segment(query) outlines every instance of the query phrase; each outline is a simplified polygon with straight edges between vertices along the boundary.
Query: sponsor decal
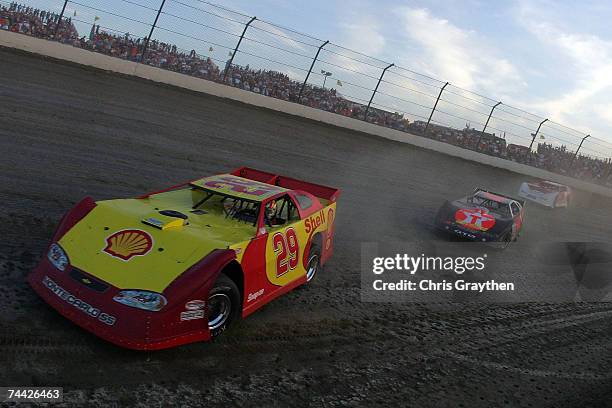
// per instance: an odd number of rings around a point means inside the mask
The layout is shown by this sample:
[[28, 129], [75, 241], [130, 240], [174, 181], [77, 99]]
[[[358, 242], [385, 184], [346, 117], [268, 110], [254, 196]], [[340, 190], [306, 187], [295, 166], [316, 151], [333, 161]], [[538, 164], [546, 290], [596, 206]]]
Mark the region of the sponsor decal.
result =
[[192, 300], [188, 301], [185, 305], [185, 309], [189, 311], [199, 310], [203, 310], [205, 306], [205, 301], [196, 299], [197, 300]]
[[77, 298], [57, 284], [46, 275], [42, 280], [43, 285], [62, 300], [79, 310], [93, 318], [97, 318], [101, 322], [111, 326], [115, 324], [116, 318], [113, 316], [103, 312], [99, 309], [94, 307], [82, 300]]
[[455, 212], [455, 221], [459, 224], [469, 229], [481, 231], [487, 231], [495, 225], [495, 218], [484, 209], [478, 208], [474, 209], [460, 209]]
[[226, 175], [224, 176], [219, 176], [213, 179], [210, 179], [204, 183], [204, 186], [214, 189], [225, 190], [229, 190], [235, 192], [253, 196], [264, 196], [272, 194], [281, 190], [276, 186], [263, 183], [230, 175]]
[[183, 321], [195, 320], [199, 319], [203, 319], [205, 314], [204, 315], [204, 310], [189, 310], [191, 311], [187, 311], [181, 312], [180, 316], [180, 320]]
[[120, 259], [124, 261], [128, 261], [133, 257], [146, 255], [151, 249], [153, 245], [153, 239], [147, 232], [140, 230], [130, 229], [116, 232], [106, 238], [106, 245], [103, 251], [112, 256]]
[[476, 239], [476, 235], [468, 232], [457, 229], [454, 229], [453, 232], [458, 235], [472, 239]]
[[334, 229], [334, 211], [331, 207], [328, 212], [328, 228], [326, 238], [325, 246], [325, 250], [329, 250], [331, 246], [333, 237]]
[[305, 221], [305, 230], [306, 234], [308, 234], [313, 231], [317, 229], [319, 227], [324, 223], [325, 223], [325, 217], [323, 209], [316, 214], [317, 215], [312, 215], [308, 217]]
[[261, 289], [253, 293], [249, 293], [248, 297], [247, 298], [247, 302], [250, 302], [255, 300], [259, 297], [263, 295], [264, 291], [264, 289]]

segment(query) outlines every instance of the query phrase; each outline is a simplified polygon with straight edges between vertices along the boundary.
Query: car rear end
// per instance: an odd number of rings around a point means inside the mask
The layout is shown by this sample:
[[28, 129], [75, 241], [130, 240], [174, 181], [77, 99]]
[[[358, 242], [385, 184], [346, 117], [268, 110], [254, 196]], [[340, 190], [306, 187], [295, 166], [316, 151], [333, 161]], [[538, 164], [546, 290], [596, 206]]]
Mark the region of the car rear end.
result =
[[[439, 210], [435, 219], [435, 227], [439, 230], [464, 239], [477, 242], [495, 242], [500, 241], [511, 225], [511, 220], [472, 205], [465, 198], [460, 200], [456, 200], [452, 202], [446, 201]], [[466, 222], [466, 213], [469, 216], [473, 214], [477, 215], [470, 222]]]
[[569, 187], [560, 184], [544, 181], [532, 183], [528, 182], [522, 183], [519, 190], [518, 195], [522, 198], [550, 208], [563, 207], [568, 207], [571, 194]]

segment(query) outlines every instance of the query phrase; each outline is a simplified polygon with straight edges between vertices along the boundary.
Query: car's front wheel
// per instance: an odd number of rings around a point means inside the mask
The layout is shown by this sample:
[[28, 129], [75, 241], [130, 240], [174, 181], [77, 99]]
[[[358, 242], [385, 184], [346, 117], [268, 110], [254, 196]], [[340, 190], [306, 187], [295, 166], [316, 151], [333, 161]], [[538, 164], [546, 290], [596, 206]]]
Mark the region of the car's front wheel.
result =
[[238, 318], [240, 314], [240, 292], [234, 281], [222, 273], [219, 276], [209, 294], [207, 308], [208, 322], [208, 326], [212, 337], [215, 337], [224, 332], [231, 322]]

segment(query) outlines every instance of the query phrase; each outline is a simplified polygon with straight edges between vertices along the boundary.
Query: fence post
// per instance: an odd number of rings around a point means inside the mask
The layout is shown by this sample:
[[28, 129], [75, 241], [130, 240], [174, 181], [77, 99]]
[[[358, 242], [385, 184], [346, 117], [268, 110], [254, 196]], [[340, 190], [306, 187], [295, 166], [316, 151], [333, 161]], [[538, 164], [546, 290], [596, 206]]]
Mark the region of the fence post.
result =
[[54, 33], [54, 39], [56, 37], [65, 12], [66, 7], [69, 0], [65, 0], [59, 17], [58, 22], [56, 25]]
[[233, 53], [232, 54], [226, 66], [223, 77], [223, 81], [225, 81], [228, 72], [233, 62], [233, 60], [237, 52], [243, 38], [247, 30], [250, 25], [256, 18], [257, 17], [252, 17], [245, 25], [245, 27], [237, 43]]
[[612, 158], [608, 158], [608, 170], [607, 174], [604, 179], [605, 180], [607, 180], [612, 174]]
[[436, 109], [438, 103], [444, 90], [449, 84], [449, 82], [446, 82], [442, 87], [440, 90], [439, 94], [433, 107], [429, 117], [425, 128], [423, 132], [425, 135], [431, 121], [433, 115]]
[[590, 135], [585, 135], [587, 136], [583, 137], [570, 163], [568, 171], [569, 169], [570, 171], [573, 167], [574, 162], [584, 142]]
[[162, 2], [158, 11], [155, 19], [152, 26], [148, 37], [146, 38], [142, 53], [141, 54], [141, 62], [144, 63], [145, 61], [146, 53], [148, 49], [149, 42], [152, 36], [157, 23], [159, 17], [161, 13], [166, 0], [162, 0]]
[[491, 117], [496, 107], [503, 103], [501, 101], [497, 103], [492, 107], [492, 108], [485, 124], [482, 130], [476, 146], [478, 150], [480, 150], [479, 146], [483, 136], [486, 130]]
[[532, 148], [532, 147], [535, 140], [539, 132], [542, 125], [550, 119], [544, 119], [539, 125], [536, 131], [533, 135], [533, 137], [529, 147], [530, 153]]
[[320, 52], [324, 46], [328, 44], [329, 42], [330, 41], [325, 41], [324, 43], [320, 45], [313, 60], [309, 70], [304, 81], [302, 85], [298, 96], [298, 101], [296, 102], [300, 103], [302, 94], [308, 79], [316, 62]]
[[367, 121], [367, 115], [370, 108], [370, 106], [379, 86], [382, 79], [386, 71], [390, 68], [394, 66], [393, 62], [392, 64], [391, 64], [384, 68], [379, 78], [376, 86], [373, 92], [366, 109], [364, 116], [364, 121]]

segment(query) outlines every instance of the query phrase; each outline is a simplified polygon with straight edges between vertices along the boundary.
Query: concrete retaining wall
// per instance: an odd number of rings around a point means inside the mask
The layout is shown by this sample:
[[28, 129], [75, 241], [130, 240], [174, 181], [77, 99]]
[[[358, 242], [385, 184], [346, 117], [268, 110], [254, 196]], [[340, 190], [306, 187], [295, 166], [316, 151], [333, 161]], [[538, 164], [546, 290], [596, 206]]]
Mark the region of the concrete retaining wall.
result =
[[472, 161], [504, 169], [524, 175], [556, 181], [586, 192], [612, 197], [612, 190], [605, 187], [549, 172], [544, 170], [502, 159], [411, 134], [379, 126], [355, 119], [265, 96], [209, 81], [125, 60], [58, 43], [11, 32], [0, 30], [0, 46], [17, 49], [110, 71], [133, 76], [234, 100], [249, 104], [282, 112], [349, 129], [405, 143]]

